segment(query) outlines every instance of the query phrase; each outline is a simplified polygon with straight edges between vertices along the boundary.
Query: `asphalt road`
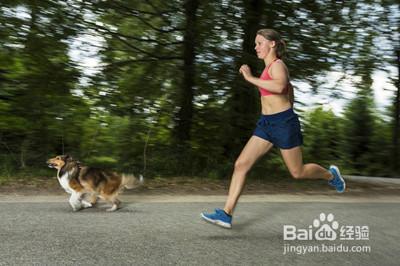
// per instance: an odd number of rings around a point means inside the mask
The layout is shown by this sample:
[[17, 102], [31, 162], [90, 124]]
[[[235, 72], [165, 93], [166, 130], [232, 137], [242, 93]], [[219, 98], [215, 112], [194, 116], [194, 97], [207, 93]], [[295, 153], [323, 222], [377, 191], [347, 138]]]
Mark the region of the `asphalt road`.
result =
[[[114, 213], [106, 213], [104, 203], [95, 208], [73, 213], [66, 201], [51, 202], [45, 198], [39, 201], [32, 200], [14, 201], [10, 197], [0, 202], [0, 265], [386, 265], [399, 265], [400, 257], [400, 217], [399, 198], [389, 201], [374, 202], [375, 199], [350, 201], [320, 202], [313, 196], [305, 196], [304, 200], [273, 202], [266, 200], [245, 200], [239, 204], [235, 214], [233, 228], [230, 230], [217, 227], [201, 220], [199, 212], [222, 206], [222, 202], [210, 202], [210, 200], [190, 202], [190, 199], [165, 202], [159, 201], [127, 202], [122, 209]], [[321, 212], [332, 213], [339, 226], [368, 226], [369, 240], [325, 240], [283, 241], [283, 225], [294, 225], [298, 228], [309, 229], [315, 219], [319, 217]], [[284, 254], [284, 246], [322, 246], [322, 244], [331, 246], [370, 247], [370, 251], [358, 253], [342, 252], [312, 252], [298, 255], [294, 251]]]

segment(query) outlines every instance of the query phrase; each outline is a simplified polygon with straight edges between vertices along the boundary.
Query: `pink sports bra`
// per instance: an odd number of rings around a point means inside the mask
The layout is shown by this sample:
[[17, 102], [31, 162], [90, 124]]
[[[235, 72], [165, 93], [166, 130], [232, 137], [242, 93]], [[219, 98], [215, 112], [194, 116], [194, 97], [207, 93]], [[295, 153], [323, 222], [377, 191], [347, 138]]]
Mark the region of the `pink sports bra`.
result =
[[[279, 95], [287, 94], [288, 90], [287, 86], [284, 91], [282, 93], [278, 93], [270, 92], [268, 89], [259, 87], [258, 88], [261, 96]], [[268, 67], [265, 68], [260, 77], [261, 80], [272, 80], [272, 78], [269, 74], [268, 72], [273, 63], [280, 59], [278, 58], [271, 62]]]

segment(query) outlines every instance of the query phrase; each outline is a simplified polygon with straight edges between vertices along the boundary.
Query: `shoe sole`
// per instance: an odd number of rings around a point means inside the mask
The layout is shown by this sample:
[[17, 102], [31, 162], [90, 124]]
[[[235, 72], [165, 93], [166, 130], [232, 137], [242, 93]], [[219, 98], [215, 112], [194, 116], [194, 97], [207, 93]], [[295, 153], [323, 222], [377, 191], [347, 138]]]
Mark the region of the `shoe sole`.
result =
[[341, 191], [336, 190], [338, 191], [336, 192], [343, 193], [346, 189], [346, 185], [345, 181], [340, 173], [339, 168], [336, 166], [332, 166], [329, 168], [333, 168], [337, 173], [339, 177], [339, 178], [343, 183], [343, 190]]
[[207, 217], [202, 213], [201, 212], [201, 217], [206, 221], [213, 224], [220, 226], [224, 228], [231, 229], [232, 225], [228, 223], [223, 222], [218, 220], [213, 220]]

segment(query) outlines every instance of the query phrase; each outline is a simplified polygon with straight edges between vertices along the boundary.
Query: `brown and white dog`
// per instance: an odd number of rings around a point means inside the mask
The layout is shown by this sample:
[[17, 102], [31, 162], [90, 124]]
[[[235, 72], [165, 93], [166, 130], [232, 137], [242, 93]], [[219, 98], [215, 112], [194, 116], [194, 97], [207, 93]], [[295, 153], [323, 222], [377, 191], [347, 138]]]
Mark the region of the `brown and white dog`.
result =
[[[94, 205], [99, 197], [111, 203], [113, 206], [106, 211], [113, 211], [117, 210], [121, 202], [117, 198], [118, 194], [125, 188], [130, 189], [135, 187], [144, 181], [142, 175], [139, 180], [132, 175], [118, 174], [114, 172], [86, 166], [81, 165], [79, 161], [75, 160], [70, 155], [60, 155], [47, 160], [48, 167], [57, 169], [57, 177], [60, 184], [71, 196], [69, 202], [75, 212], [83, 208], [88, 208]], [[89, 201], [84, 199], [84, 195], [89, 195]]]

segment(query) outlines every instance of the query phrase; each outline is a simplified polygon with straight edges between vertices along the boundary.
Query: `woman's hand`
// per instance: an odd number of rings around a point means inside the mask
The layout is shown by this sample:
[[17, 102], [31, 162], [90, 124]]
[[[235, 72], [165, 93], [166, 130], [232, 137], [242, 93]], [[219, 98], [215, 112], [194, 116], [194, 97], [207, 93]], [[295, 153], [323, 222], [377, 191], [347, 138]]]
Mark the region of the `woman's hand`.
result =
[[244, 64], [244, 65], [241, 66], [239, 70], [239, 73], [242, 74], [244, 78], [248, 81], [253, 77], [252, 72], [251, 74], [251, 70], [249, 66]]

